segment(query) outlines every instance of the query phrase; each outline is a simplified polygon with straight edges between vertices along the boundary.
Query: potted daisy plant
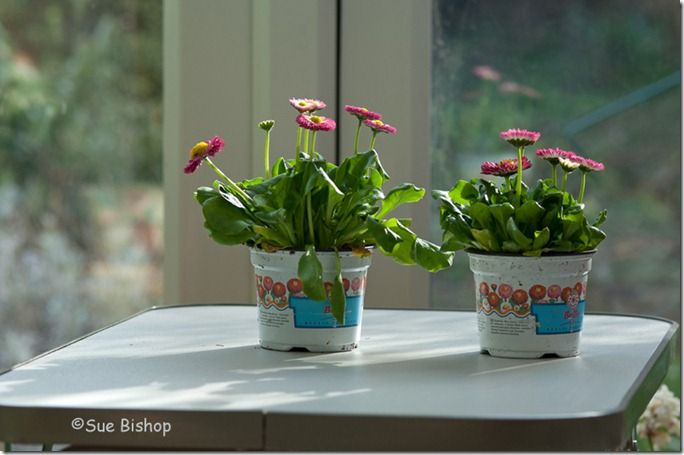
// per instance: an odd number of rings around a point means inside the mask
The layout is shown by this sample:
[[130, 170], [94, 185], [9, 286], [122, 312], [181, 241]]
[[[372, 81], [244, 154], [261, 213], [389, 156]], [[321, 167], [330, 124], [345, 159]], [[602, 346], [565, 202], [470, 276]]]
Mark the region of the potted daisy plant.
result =
[[[258, 313], [259, 341], [262, 347], [277, 350], [302, 348], [315, 352], [343, 351], [355, 348], [359, 341], [367, 273], [374, 248], [405, 265], [417, 264], [429, 271], [436, 271], [451, 265], [453, 253], [418, 237], [411, 229], [411, 219], [391, 217], [391, 212], [402, 204], [419, 202], [426, 190], [406, 182], [385, 192], [383, 188], [389, 177], [382, 165], [374, 144], [379, 134], [395, 134], [397, 129], [383, 121], [381, 115], [366, 108], [347, 105], [344, 110], [357, 118], [353, 154], [338, 165], [327, 161], [316, 150], [316, 135], [336, 130], [336, 121], [317, 113], [326, 107], [323, 101], [312, 99], [289, 99], [290, 104], [297, 111], [295, 149], [292, 157], [279, 157], [272, 162], [269, 155], [270, 138], [275, 122], [267, 119], [258, 125], [264, 132], [264, 174], [244, 181], [234, 181], [211, 160], [225, 145], [219, 136], [198, 143], [192, 148], [185, 173], [195, 172], [205, 161], [218, 177], [212, 185], [198, 188], [194, 194], [201, 207], [206, 227], [212, 239], [223, 245], [245, 245], [250, 248], [251, 261], [255, 270]], [[359, 142], [363, 129], [370, 133], [369, 146], [360, 151]]]
[[[511, 129], [500, 133], [500, 137], [516, 148], [517, 156], [497, 162], [483, 162], [480, 173], [503, 178], [500, 184], [485, 179], [459, 180], [450, 191], [434, 191], [433, 195], [440, 203], [440, 224], [443, 231], [443, 251], [465, 250], [469, 256], [470, 267], [474, 274], [477, 315], [481, 349], [494, 356], [532, 358], [553, 354], [563, 357], [578, 355], [580, 334], [586, 301], [587, 281], [593, 254], [606, 235], [599, 227], [606, 219], [606, 210], [601, 211], [592, 223], [587, 220], [584, 201], [588, 174], [605, 169], [603, 164], [559, 148], [544, 148], [536, 150], [536, 156], [551, 165], [551, 177], [537, 181], [535, 188], [528, 188], [523, 181], [523, 172], [533, 165], [524, 153], [526, 148], [539, 140], [541, 133], [519, 129]], [[580, 188], [576, 197], [567, 190], [568, 177], [575, 172], [580, 174]]]

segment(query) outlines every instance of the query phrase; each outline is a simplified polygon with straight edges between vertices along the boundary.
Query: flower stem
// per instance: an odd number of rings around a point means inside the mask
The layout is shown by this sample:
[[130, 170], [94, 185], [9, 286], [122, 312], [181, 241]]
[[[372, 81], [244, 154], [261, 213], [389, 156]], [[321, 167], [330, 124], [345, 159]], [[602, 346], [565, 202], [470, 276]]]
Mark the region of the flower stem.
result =
[[311, 244], [315, 245], [315, 241], [314, 230], [312, 210], [311, 199], [311, 195], [310, 191], [307, 195], [307, 211], [309, 230], [310, 240]]
[[554, 187], [557, 187], [557, 164], [553, 164], [552, 167], [552, 183]]
[[309, 134], [309, 130], [307, 129], [305, 130], [304, 141], [304, 153], [308, 153]]
[[270, 161], [269, 157], [270, 137], [270, 130], [266, 131], [264, 150], [264, 161], [265, 175], [266, 179], [270, 179]]
[[566, 171], [565, 170], [563, 176], [562, 180], [562, 184], [561, 191], [564, 192], [566, 191], [567, 182], [569, 173]]
[[243, 200], [243, 201], [251, 204], [252, 200], [251, 197], [240, 188], [227, 176], [207, 157], [205, 160], [218, 176], [222, 179], [228, 184], [229, 188], [238, 194]]
[[296, 152], [295, 161], [299, 163], [299, 156], [301, 148], [301, 144], [302, 128], [298, 126], [297, 133], [296, 148]]
[[582, 172], [580, 187], [580, 189], [578, 199], [578, 203], [582, 204], [585, 192], [586, 182], [586, 177], [587, 173], [586, 172]]
[[516, 189], [516, 193], [520, 198], [522, 195], [522, 182], [523, 166], [522, 159], [523, 155], [524, 147], [518, 147], [517, 151], [518, 153], [517, 172]]
[[358, 152], [358, 144], [360, 132], [363, 120], [359, 117], [354, 142], [354, 154], [356, 155]]
[[374, 146], [377, 134], [378, 134], [377, 131], [373, 131], [371, 140], [369, 146], [369, 150], [372, 150]]
[[311, 135], [312, 136], [311, 141], [311, 154], [312, 160], [315, 155], [315, 147], [316, 137], [317, 131], [313, 131]]
[[510, 176], [505, 176], [505, 188], [506, 192], [509, 192], [510, 190]]

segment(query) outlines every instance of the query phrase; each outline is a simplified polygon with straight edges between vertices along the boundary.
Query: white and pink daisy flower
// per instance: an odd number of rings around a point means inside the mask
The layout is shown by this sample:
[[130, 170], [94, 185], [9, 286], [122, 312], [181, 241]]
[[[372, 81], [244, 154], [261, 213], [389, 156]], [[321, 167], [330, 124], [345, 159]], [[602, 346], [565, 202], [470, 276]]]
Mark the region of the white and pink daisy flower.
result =
[[367, 120], [365, 119], [374, 120], [378, 120], [382, 119], [382, 115], [376, 112], [370, 110], [364, 107], [355, 106], [351, 105], [345, 105], [344, 110], [358, 118], [360, 120]]
[[579, 163], [580, 170], [583, 172], [602, 171], [605, 169], [605, 165], [603, 163], [579, 156], [576, 156], [570, 159]]
[[558, 160], [561, 158], [570, 159], [577, 156], [574, 152], [570, 151], [563, 150], [559, 148], [546, 148], [544, 149], [539, 149], [536, 151], [536, 155], [541, 158], [547, 161], [552, 165], [556, 165], [560, 162]]
[[397, 133], [397, 129], [389, 124], [387, 124], [378, 119], [373, 120], [367, 119], [363, 123], [371, 129], [374, 133], [383, 132], [381, 133], [395, 134]]
[[323, 116], [315, 115], [302, 114], [296, 117], [296, 121], [299, 126], [305, 129], [315, 131], [328, 131], [335, 130], [336, 126], [336, 122], [332, 119]]
[[500, 137], [508, 142], [512, 145], [516, 147], [522, 147], [534, 144], [540, 139], [541, 133], [527, 130], [523, 129], [510, 129], [500, 133]]
[[310, 113], [315, 111], [324, 109], [326, 107], [326, 103], [320, 100], [307, 98], [292, 98], [288, 100], [290, 104], [301, 113]]

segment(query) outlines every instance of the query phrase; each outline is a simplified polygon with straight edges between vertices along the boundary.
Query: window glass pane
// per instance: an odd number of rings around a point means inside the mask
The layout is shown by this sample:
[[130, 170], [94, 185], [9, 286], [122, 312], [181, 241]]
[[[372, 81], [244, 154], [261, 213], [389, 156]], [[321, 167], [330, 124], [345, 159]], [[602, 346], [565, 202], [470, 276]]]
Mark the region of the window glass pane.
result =
[[0, 347], [0, 369], [149, 306], [161, 303], [162, 284], [161, 89], [161, 0], [132, 1], [108, 0], [3, 0], [0, 4]]
[[[658, 315], [678, 320], [680, 316], [680, 111], [680, 5], [669, 0], [575, 0], [567, 3], [536, 0], [438, 0], [434, 1], [432, 188], [448, 189], [460, 178], [479, 177], [479, 164], [485, 160], [493, 161], [512, 156], [513, 148], [499, 138], [497, 133], [509, 128], [524, 128], [543, 132], [540, 147], [562, 147], [606, 163], [606, 172], [589, 175], [586, 201], [591, 218], [602, 208], [608, 208], [607, 239], [600, 245], [589, 280], [589, 311], [625, 312]], [[431, 306], [472, 308], [473, 282], [465, 254], [459, 254], [452, 269], [431, 276]], [[550, 175], [550, 167], [533, 157], [535, 146], [527, 149], [534, 166], [525, 177], [528, 184]], [[440, 236], [437, 203], [433, 204], [433, 236]], [[570, 178], [570, 189], [577, 195], [579, 178]]]

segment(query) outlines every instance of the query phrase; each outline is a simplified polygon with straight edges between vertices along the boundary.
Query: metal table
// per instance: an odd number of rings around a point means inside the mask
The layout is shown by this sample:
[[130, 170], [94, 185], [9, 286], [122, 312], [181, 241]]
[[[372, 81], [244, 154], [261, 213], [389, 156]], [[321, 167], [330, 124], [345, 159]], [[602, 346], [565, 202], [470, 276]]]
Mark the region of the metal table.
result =
[[411, 310], [365, 310], [361, 347], [354, 352], [327, 354], [266, 351], [256, 345], [256, 308], [252, 306], [207, 305], [153, 308], [34, 359], [0, 376], [0, 440], [18, 443], [68, 443], [82, 446], [220, 449], [313, 450], [601, 450], [625, 447], [636, 421], [665, 375], [672, 353], [677, 324], [662, 319], [608, 315], [586, 315], [580, 357], [527, 360], [493, 358], [479, 352], [475, 312]]

